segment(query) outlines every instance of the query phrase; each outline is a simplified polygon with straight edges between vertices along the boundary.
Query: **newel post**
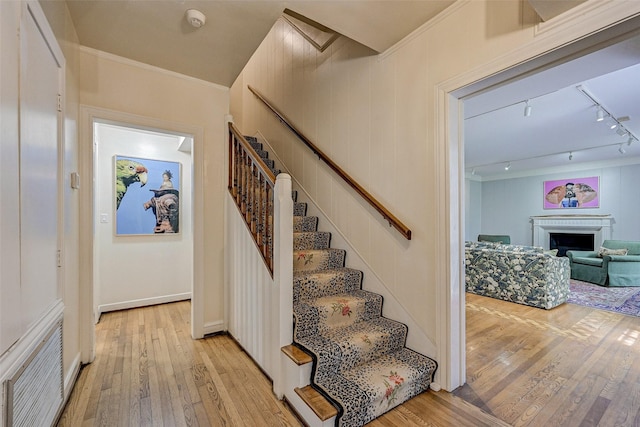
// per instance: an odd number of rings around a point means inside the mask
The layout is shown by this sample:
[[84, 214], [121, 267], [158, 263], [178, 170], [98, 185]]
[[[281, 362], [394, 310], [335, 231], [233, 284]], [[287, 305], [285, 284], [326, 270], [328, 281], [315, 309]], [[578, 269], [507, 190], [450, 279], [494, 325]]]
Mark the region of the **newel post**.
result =
[[275, 372], [273, 379], [273, 391], [280, 400], [284, 397], [284, 370], [282, 364], [281, 347], [292, 343], [293, 325], [293, 292], [292, 288], [293, 280], [293, 205], [291, 177], [287, 174], [281, 173], [277, 175], [274, 193], [274, 225], [273, 244], [274, 268], [273, 321], [273, 356]]

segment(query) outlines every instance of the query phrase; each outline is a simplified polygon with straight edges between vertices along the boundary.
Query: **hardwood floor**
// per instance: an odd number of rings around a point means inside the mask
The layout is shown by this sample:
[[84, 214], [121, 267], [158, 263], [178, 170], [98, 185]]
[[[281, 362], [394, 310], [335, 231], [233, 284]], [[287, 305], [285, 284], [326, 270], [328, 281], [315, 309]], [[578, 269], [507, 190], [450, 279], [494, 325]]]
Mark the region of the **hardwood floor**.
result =
[[467, 293], [467, 383], [453, 393], [514, 426], [640, 426], [640, 318], [565, 304], [551, 310], [543, 310]]
[[[453, 393], [429, 391], [411, 400], [369, 424], [373, 427], [409, 426], [590, 426], [640, 426], [640, 319], [566, 304], [548, 311], [467, 294], [467, 384]], [[190, 303], [186, 301], [104, 314], [96, 328], [96, 361], [83, 368], [58, 425], [63, 426], [299, 426], [299, 422], [284, 403], [277, 400], [271, 391], [271, 383], [231, 337], [223, 334], [193, 341], [189, 335]]]

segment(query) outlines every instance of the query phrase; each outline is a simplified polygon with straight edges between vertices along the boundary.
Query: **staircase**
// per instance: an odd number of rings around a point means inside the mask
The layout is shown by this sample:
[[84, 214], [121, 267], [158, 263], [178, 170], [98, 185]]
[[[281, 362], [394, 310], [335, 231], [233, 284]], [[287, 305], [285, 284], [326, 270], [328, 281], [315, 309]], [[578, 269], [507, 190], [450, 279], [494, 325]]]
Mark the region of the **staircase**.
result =
[[[295, 394], [312, 409], [318, 421], [307, 419], [305, 409], [292, 404], [309, 425], [361, 426], [429, 388], [437, 366], [435, 361], [406, 347], [407, 327], [403, 324], [382, 316], [382, 296], [362, 289], [363, 275], [361, 271], [345, 267], [346, 251], [330, 247], [331, 234], [317, 230], [318, 217], [306, 216], [306, 203], [298, 202], [294, 191], [293, 292], [294, 344], [282, 350], [296, 365], [291, 376], [301, 376], [293, 381], [296, 385]], [[275, 165], [254, 137], [246, 138], [276, 174]]]

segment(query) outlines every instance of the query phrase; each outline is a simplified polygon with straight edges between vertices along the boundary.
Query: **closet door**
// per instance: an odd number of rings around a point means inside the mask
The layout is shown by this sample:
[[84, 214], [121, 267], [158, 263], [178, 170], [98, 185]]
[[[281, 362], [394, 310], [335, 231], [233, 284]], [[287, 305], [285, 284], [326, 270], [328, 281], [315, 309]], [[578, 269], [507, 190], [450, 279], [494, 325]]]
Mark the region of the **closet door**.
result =
[[18, 180], [19, 148], [18, 82], [19, 52], [18, 32], [21, 7], [20, 3], [0, 1], [0, 50], [1, 54], [0, 65], [0, 264], [0, 357], [14, 343], [18, 340], [21, 334], [20, 301], [20, 273], [19, 184]]
[[21, 314], [25, 328], [40, 318], [53, 303], [60, 297], [58, 289], [58, 228], [59, 208], [58, 143], [61, 127], [59, 113], [61, 102], [62, 61], [60, 53], [52, 50], [46, 39], [52, 35], [42, 30], [39, 20], [44, 18], [36, 13], [28, 4], [23, 9], [20, 34], [20, 161], [19, 165], [20, 189], [20, 213], [21, 259], [20, 263], [21, 285]]

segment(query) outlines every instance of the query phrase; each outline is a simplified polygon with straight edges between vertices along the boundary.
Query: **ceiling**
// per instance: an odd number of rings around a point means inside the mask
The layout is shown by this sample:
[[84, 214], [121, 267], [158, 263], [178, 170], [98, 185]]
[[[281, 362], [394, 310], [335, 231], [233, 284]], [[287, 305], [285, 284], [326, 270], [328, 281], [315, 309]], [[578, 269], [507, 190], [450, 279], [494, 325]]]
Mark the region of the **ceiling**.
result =
[[[82, 45], [221, 85], [230, 87], [273, 25], [287, 8], [353, 39], [377, 52], [383, 52], [452, 4], [456, 0], [386, 0], [315, 1], [235, 0], [65, 0]], [[597, 106], [575, 87], [581, 86], [614, 117], [629, 116], [622, 124], [636, 136], [640, 135], [640, 39], [637, 37], [499, 87], [465, 99], [465, 170], [472, 179], [483, 180], [498, 179], [548, 170], [566, 170], [582, 166], [640, 162], [640, 141], [627, 145], [628, 137], [619, 135], [595, 120]], [[545, 0], [528, 0], [541, 16], [554, 16], [584, 0], [553, 2]], [[202, 11], [208, 19], [203, 27], [195, 30], [185, 19], [185, 11], [192, 8]], [[527, 98], [531, 107], [531, 115], [526, 118], [523, 114]], [[510, 170], [503, 170], [511, 162]]]
[[[378, 52], [384, 51], [452, 4], [455, 0], [406, 1], [402, 0], [373, 0], [327, 1], [299, 0], [291, 1], [255, 0], [66, 0], [77, 34], [82, 45], [225, 86], [229, 88], [286, 7], [303, 15]], [[185, 11], [194, 8], [206, 14], [206, 24], [197, 30], [185, 20]]]
[[[464, 135], [465, 153], [465, 171], [468, 177], [478, 180], [488, 180], [555, 171], [565, 171], [612, 165], [640, 163], [640, 83], [640, 37], [636, 36], [579, 58], [467, 99], [464, 103], [465, 119]], [[596, 122], [597, 106], [593, 100], [597, 101], [635, 137], [628, 146], [629, 134], [621, 135], [607, 125], [607, 120]], [[529, 117], [524, 114], [527, 99], [532, 109]], [[578, 89], [580, 87], [590, 95], [591, 99]], [[509, 171], [504, 169], [510, 163]]]

